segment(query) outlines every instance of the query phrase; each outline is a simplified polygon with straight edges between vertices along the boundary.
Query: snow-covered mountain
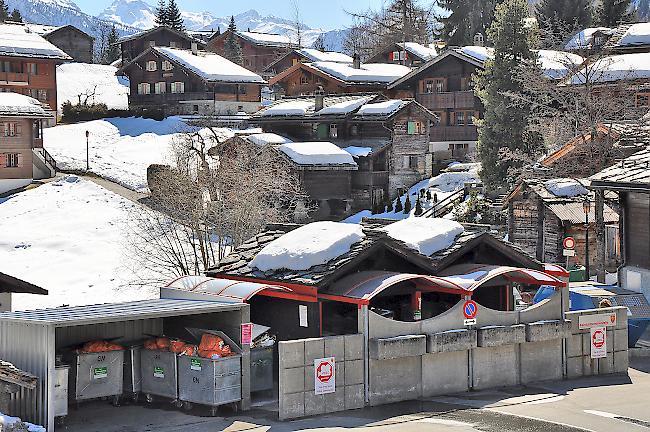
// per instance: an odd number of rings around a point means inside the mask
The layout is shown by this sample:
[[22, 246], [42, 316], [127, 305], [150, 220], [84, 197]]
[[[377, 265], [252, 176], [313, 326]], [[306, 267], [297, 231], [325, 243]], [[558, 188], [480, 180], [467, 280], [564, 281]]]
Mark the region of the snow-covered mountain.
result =
[[132, 27], [141, 28], [149, 28], [154, 26], [155, 14], [155, 8], [141, 0], [119, 0], [114, 2], [101, 13], [98, 17], [102, 19], [115, 22]]

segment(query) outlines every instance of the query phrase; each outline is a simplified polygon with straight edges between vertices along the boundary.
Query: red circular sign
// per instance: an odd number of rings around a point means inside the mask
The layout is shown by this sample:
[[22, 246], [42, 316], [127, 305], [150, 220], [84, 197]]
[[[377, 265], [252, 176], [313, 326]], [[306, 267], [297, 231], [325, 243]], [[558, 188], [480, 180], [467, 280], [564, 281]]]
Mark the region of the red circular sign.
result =
[[575, 247], [575, 239], [572, 237], [565, 237], [563, 241], [563, 245], [565, 249], [574, 249]]
[[464, 303], [463, 310], [463, 315], [464, 315], [466, 319], [472, 319], [476, 317], [478, 311], [478, 307], [476, 302], [472, 300], [469, 300]]
[[605, 342], [605, 336], [604, 331], [600, 330], [595, 330], [592, 337], [592, 342], [595, 347], [597, 348], [601, 348], [604, 346]]
[[317, 378], [320, 382], [325, 383], [329, 381], [332, 377], [334, 372], [333, 369], [333, 365], [329, 362], [323, 361], [317, 366], [316, 373]]

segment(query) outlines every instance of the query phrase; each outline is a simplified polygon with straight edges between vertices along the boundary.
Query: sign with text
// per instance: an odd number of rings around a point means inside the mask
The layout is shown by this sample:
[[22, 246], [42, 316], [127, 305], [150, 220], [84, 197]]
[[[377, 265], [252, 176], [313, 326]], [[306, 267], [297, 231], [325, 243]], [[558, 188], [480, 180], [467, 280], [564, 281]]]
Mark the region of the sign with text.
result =
[[590, 332], [590, 336], [591, 346], [590, 357], [593, 359], [604, 358], [607, 356], [606, 337], [607, 339], [606, 326], [597, 326], [595, 327], [591, 327]]
[[328, 358], [314, 359], [314, 369], [315, 394], [318, 395], [326, 394], [335, 392], [335, 357], [330, 357]]
[[242, 324], [241, 325], [241, 344], [244, 345], [251, 345], [252, 341], [252, 336], [253, 324], [251, 323], [244, 323]]
[[601, 326], [610, 327], [616, 325], [616, 313], [600, 313], [602, 314], [586, 315], [580, 315], [579, 318], [578, 326], [580, 330], [589, 329], [593, 327], [597, 327]]

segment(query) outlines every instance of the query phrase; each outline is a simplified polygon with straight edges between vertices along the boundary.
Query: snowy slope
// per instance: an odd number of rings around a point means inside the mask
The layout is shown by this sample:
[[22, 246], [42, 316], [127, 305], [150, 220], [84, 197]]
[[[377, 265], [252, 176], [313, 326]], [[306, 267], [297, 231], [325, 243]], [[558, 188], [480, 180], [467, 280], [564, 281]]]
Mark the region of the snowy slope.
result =
[[129, 82], [127, 78], [115, 76], [117, 67], [106, 65], [79, 63], [69, 63], [57, 66], [57, 96], [60, 110], [63, 103], [69, 101], [76, 104], [79, 100], [78, 95], [85, 95], [96, 94], [88, 101], [92, 103], [105, 103], [109, 109], [128, 109]]
[[158, 290], [127, 285], [137, 282], [124, 261], [124, 225], [135, 204], [91, 182], [73, 176], [16, 195], [0, 203], [0, 230], [4, 233], [0, 239], [0, 270], [49, 290], [49, 296], [39, 296], [24, 294], [13, 295], [14, 309], [19, 310], [60, 306], [64, 304], [72, 305], [127, 301], [156, 297]]

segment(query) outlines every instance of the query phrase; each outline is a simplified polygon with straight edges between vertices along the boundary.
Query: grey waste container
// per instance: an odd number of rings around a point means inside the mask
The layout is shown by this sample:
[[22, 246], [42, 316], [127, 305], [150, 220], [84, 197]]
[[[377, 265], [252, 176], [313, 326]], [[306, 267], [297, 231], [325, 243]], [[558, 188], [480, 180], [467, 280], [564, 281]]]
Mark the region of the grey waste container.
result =
[[140, 367], [142, 380], [141, 389], [142, 393], [146, 395], [147, 401], [151, 401], [151, 396], [159, 396], [175, 400], [178, 398], [177, 354], [170, 352], [142, 349], [140, 355]]
[[119, 403], [119, 397], [123, 392], [124, 351], [115, 351], [95, 353], [74, 353], [73, 358], [70, 377], [71, 386], [74, 390], [71, 394], [77, 402], [78, 401], [106, 397], [112, 397], [115, 404]]
[[251, 392], [269, 390], [273, 389], [273, 346], [267, 347], [254, 348], [250, 350], [250, 366], [251, 372], [250, 376], [251, 386]]
[[138, 395], [141, 391], [140, 353], [142, 346], [141, 344], [134, 344], [127, 347], [125, 353], [123, 378], [124, 382], [123, 386], [125, 394], [130, 396], [137, 403]]
[[[179, 390], [179, 399], [184, 402], [202, 404], [212, 408], [212, 414], [216, 414], [215, 407], [241, 400], [241, 355], [237, 354], [228, 357], [217, 359], [211, 359], [183, 356], [179, 358], [178, 368]], [[188, 408], [192, 405], [184, 404]]]

